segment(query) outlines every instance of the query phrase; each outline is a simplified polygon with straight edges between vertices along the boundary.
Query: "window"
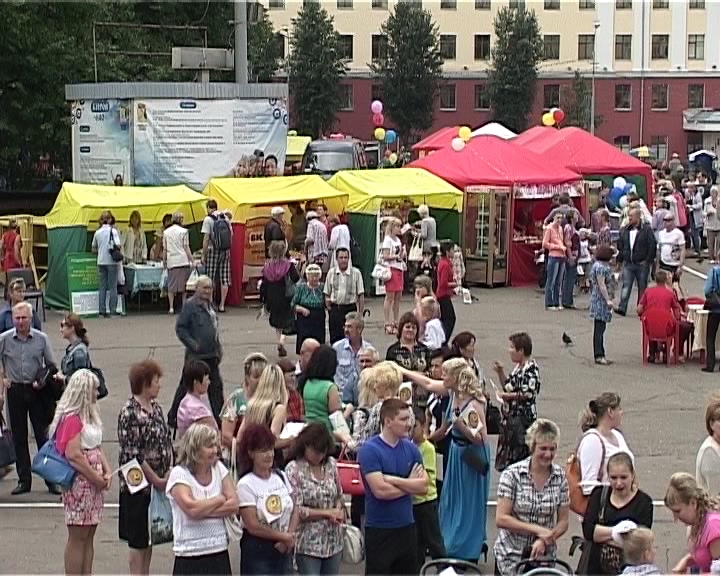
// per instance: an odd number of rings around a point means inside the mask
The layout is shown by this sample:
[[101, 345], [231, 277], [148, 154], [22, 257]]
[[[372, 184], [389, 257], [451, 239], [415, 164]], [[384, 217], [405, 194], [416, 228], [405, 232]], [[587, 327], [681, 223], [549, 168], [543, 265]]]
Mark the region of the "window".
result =
[[286, 54], [286, 38], [284, 34], [277, 32], [279, 33], [275, 33], [275, 40], [277, 47], [277, 52], [281, 58], [285, 58]]
[[595, 0], [579, 0], [579, 9], [582, 10], [594, 10], [595, 8]]
[[560, 35], [544, 35], [543, 40], [543, 60], [559, 60], [560, 56]]
[[615, 35], [615, 60], [631, 60], [631, 49], [632, 39], [631, 35]]
[[509, 6], [512, 10], [513, 8], [517, 9], [524, 9], [525, 7], [525, 0], [509, 0]]
[[353, 9], [353, 0], [336, 0], [337, 2], [337, 8], [340, 9]]
[[491, 8], [491, 0], [475, 0], [475, 9], [478, 10], [490, 10]]
[[651, 109], [656, 110], [668, 110], [668, 84], [652, 84], [652, 94]]
[[371, 7], [372, 5], [372, 9], [379, 9], [384, 10], [388, 9], [388, 0], [372, 0]]
[[614, 108], [617, 110], [632, 110], [632, 92], [630, 84], [615, 84], [615, 104]]
[[456, 85], [452, 83], [441, 85], [439, 92], [439, 100], [440, 110], [456, 110]]
[[650, 139], [649, 150], [655, 153], [655, 156], [658, 160], [663, 161], [667, 160], [667, 136], [652, 136]]
[[578, 60], [593, 60], [594, 56], [594, 34], [580, 34], [578, 37]]
[[544, 9], [547, 10], [560, 10], [560, 0], [544, 0]]
[[382, 84], [373, 84], [371, 90], [371, 102], [376, 100], [383, 101], [384, 99], [384, 92]]
[[268, 8], [271, 10], [275, 9], [276, 10], [280, 10], [285, 9], [285, 0], [269, 0], [268, 4]]
[[688, 37], [688, 60], [704, 60], [704, 34], [690, 34]]
[[668, 9], [669, 7], [669, 0], [653, 0], [653, 4], [652, 5], [654, 10], [663, 9]]
[[689, 8], [692, 9], [705, 9], [705, 0], [689, 0]]
[[560, 84], [545, 84], [543, 87], [543, 105], [545, 109], [550, 109], [559, 105], [560, 99]]
[[440, 45], [440, 53], [442, 58], [446, 60], [456, 60], [456, 36], [449, 34], [441, 34], [439, 43]]
[[616, 3], [616, 9], [631, 9], [632, 7], [632, 0], [616, 0], [615, 5]]
[[491, 55], [490, 44], [490, 35], [477, 35], [477, 33], [474, 37], [474, 60], [489, 60]]
[[440, 8], [443, 10], [456, 10], [457, 8], [457, 0], [441, 0], [440, 3]]
[[693, 153], [704, 148], [703, 136], [703, 132], [686, 132], [687, 138], [687, 154], [688, 156]]
[[630, 136], [618, 136], [614, 138], [614, 145], [624, 152], [630, 152], [631, 147], [631, 143]]
[[490, 103], [489, 92], [485, 84], [476, 84], [474, 88], [474, 106], [475, 110], [486, 110], [490, 109]]
[[339, 110], [348, 111], [353, 111], [353, 86], [350, 84], [340, 84], [339, 88], [340, 100], [340, 105]]
[[338, 37], [338, 54], [341, 59], [348, 60], [353, 60], [353, 35], [345, 34], [340, 34]]
[[651, 57], [653, 60], [664, 59], [668, 59], [669, 36], [660, 34], [653, 34], [652, 37]]
[[303, 0], [303, 6], [307, 6], [305, 5], [312, 3], [316, 3], [320, 0]]
[[372, 60], [376, 60], [381, 59], [385, 57], [387, 53], [387, 37], [382, 34], [373, 34], [371, 44], [371, 56]]
[[688, 108], [704, 108], [704, 84], [690, 84], [688, 87]]

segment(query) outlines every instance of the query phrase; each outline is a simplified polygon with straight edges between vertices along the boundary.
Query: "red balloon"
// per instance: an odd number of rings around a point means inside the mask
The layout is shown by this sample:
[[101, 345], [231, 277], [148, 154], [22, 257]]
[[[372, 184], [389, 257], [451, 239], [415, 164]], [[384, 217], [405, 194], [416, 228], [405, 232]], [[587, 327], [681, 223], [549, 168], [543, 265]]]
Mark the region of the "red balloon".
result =
[[553, 115], [553, 119], [554, 119], [556, 124], [560, 123], [564, 120], [565, 116], [564, 112], [560, 109], [555, 110], [555, 111]]
[[383, 114], [379, 113], [381, 114], [374, 114], [373, 117], [373, 122], [374, 126], [379, 127], [383, 126], [384, 122], [384, 118]]

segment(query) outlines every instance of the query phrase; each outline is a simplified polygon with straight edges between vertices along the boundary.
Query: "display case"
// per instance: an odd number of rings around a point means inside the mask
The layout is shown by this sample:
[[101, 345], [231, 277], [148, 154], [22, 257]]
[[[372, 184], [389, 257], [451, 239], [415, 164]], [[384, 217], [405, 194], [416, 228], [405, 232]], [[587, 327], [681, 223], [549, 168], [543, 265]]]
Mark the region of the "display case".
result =
[[463, 222], [462, 247], [464, 253], [466, 269], [466, 281], [471, 284], [477, 284], [491, 287], [508, 284], [508, 252], [510, 225], [509, 219], [510, 213], [511, 189], [504, 187], [479, 187], [473, 186], [465, 189]]

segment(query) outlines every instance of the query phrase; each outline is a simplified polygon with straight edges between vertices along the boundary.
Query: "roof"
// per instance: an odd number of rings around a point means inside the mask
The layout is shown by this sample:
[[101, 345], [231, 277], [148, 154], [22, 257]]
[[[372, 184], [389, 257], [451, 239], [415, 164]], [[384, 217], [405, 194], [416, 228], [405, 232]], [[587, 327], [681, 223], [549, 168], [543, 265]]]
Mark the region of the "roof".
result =
[[52, 209], [45, 217], [47, 228], [85, 226], [92, 229], [96, 228], [100, 214], [106, 210], [111, 210], [118, 223], [128, 222], [131, 211], [139, 210], [145, 229], [159, 227], [163, 216], [168, 213], [183, 212], [187, 224], [201, 221], [206, 214], [205, 205], [207, 198], [183, 185], [149, 187], [79, 184], [65, 181]]
[[473, 131], [470, 135], [473, 137], [485, 135], [494, 136], [507, 140], [514, 138], [518, 135], [513, 132], [502, 124], [495, 122], [490, 122]]
[[287, 146], [286, 157], [302, 157], [308, 145], [312, 139], [310, 136], [287, 136]]
[[425, 169], [461, 189], [474, 185], [491, 185], [502, 186], [525, 185], [557, 185], [574, 182], [582, 179], [579, 175], [539, 156], [509, 141], [492, 136], [478, 136], [470, 140], [462, 151], [456, 153], [450, 146], [413, 162], [409, 166]]
[[409, 198], [417, 205], [425, 204], [432, 208], [448, 209], [460, 211], [462, 207], [463, 193], [444, 180], [424, 170], [408, 167], [396, 169], [364, 170], [350, 170], [337, 172], [328, 182], [330, 186], [349, 194], [348, 211], [356, 213], [377, 214], [384, 200], [392, 198]]
[[311, 141], [308, 145], [315, 151], [329, 151], [341, 149], [352, 148], [357, 143], [363, 144], [359, 140], [351, 139], [332, 139], [328, 140], [319, 140]]
[[552, 135], [557, 132], [556, 128], [541, 126], [533, 126], [516, 136], [513, 143], [520, 145], [525, 145], [536, 140], [541, 140]]
[[[233, 215], [233, 221], [243, 223], [256, 216], [268, 216], [270, 207], [278, 205], [282, 206], [294, 202], [303, 203], [309, 200], [324, 200], [332, 213], [341, 213], [347, 208], [347, 194], [329, 186], [324, 179], [316, 175], [301, 175], [297, 176], [283, 176], [259, 178], [214, 178], [209, 181], [202, 194], [216, 200], [220, 209], [230, 209]], [[261, 208], [260, 212], [254, 209]]]
[[458, 136], [459, 127], [455, 126], [442, 128], [412, 146], [412, 150], [417, 151], [421, 150], [428, 151], [432, 151], [439, 150], [450, 145], [453, 138]]

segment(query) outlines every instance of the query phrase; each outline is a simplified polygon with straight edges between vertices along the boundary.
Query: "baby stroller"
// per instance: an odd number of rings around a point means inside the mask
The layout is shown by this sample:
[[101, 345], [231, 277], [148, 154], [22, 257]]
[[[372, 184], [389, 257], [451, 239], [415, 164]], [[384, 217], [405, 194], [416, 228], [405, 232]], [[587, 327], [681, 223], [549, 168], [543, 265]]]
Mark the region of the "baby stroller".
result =
[[522, 560], [515, 565], [515, 574], [523, 574], [526, 576], [573, 576], [574, 572], [570, 565], [559, 559], [547, 557], [542, 557], [533, 560], [527, 559]]

